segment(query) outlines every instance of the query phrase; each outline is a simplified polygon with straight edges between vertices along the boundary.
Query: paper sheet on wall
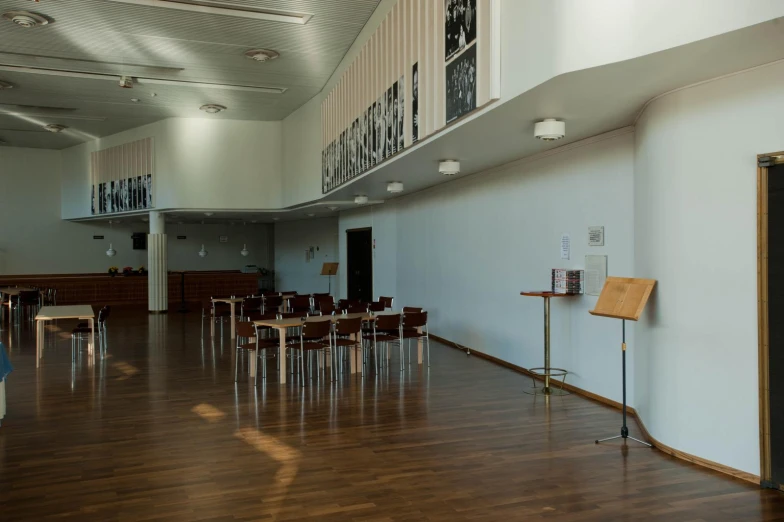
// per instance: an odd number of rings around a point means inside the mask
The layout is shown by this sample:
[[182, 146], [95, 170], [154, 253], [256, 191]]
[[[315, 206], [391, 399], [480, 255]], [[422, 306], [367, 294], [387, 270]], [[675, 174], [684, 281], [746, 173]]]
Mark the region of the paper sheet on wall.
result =
[[568, 260], [570, 259], [570, 238], [569, 234], [562, 234], [561, 239], [561, 256], [560, 254], [561, 259]]
[[607, 256], [601, 255], [585, 255], [585, 294], [599, 296], [602, 290], [607, 276]]

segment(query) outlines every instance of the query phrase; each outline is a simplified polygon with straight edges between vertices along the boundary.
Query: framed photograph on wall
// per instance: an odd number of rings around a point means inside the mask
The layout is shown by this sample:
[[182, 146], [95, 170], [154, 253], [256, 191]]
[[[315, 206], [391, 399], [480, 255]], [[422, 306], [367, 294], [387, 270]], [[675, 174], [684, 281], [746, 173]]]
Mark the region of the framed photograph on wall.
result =
[[404, 141], [405, 133], [404, 119], [405, 109], [405, 76], [401, 76], [398, 82], [398, 99], [399, 99], [397, 124], [398, 130], [397, 134], [398, 142], [397, 150], [402, 151], [405, 146], [405, 139]]
[[418, 62], [412, 66], [412, 142], [418, 141], [419, 137], [419, 107], [418, 100], [419, 96], [418, 85], [419, 81], [418, 68]]
[[445, 59], [448, 60], [463, 50], [470, 45], [476, 40], [477, 32], [477, 17], [476, 0], [444, 0], [445, 8]]
[[392, 146], [393, 140], [393, 116], [394, 112], [393, 105], [393, 91], [390, 85], [386, 95], [386, 132], [385, 155], [386, 159], [392, 156], [393, 150]]
[[446, 66], [446, 122], [449, 123], [476, 109], [476, 45], [472, 45]]

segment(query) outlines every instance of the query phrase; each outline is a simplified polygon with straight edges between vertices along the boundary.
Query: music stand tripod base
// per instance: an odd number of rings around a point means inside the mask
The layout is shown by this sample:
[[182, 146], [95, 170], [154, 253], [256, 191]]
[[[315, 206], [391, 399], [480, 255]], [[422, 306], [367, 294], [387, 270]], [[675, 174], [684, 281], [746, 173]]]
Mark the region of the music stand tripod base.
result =
[[[549, 372], [543, 368], [532, 368], [528, 370], [532, 373], [533, 384], [522, 391], [525, 393], [531, 395], [560, 396], [569, 395], [569, 392], [563, 388], [568, 371], [560, 368], [549, 368]], [[538, 386], [536, 377], [542, 377], [545, 382]], [[561, 378], [561, 382], [553, 379]], [[560, 386], [554, 386], [557, 382]]]

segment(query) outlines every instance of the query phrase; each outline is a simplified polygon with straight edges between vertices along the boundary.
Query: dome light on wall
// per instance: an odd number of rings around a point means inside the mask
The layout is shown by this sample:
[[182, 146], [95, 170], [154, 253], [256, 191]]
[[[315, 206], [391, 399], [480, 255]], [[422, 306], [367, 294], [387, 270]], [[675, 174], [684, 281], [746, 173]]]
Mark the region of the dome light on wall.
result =
[[554, 141], [563, 138], [565, 135], [565, 122], [550, 118], [548, 118], [540, 122], [536, 122], [534, 132], [535, 137], [544, 141]]
[[356, 195], [354, 199], [355, 204], [366, 204], [368, 201], [368, 196], [364, 195]]
[[456, 175], [460, 173], [460, 162], [456, 160], [444, 160], [439, 162], [439, 171], [442, 175], [451, 176]]
[[403, 192], [404, 188], [404, 186], [402, 182], [389, 182], [387, 185], [387, 191], [391, 193], [398, 193]]

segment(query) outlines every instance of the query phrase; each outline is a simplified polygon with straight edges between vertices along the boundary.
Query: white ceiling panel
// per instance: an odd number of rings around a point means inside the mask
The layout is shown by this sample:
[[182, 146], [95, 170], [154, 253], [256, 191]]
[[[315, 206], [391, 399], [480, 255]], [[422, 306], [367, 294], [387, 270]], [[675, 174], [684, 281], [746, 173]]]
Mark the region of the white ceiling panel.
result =
[[[0, 65], [88, 72], [92, 73], [286, 89], [282, 95], [191, 86], [135, 84], [133, 89], [121, 89], [115, 81], [34, 74], [28, 72], [0, 70], [0, 79], [14, 83], [15, 89], [0, 91], [0, 112], [14, 105], [25, 105], [69, 108], [72, 119], [57, 121], [75, 129], [72, 137], [48, 136], [32, 139], [20, 131], [0, 130], [0, 137], [12, 145], [63, 148], [85, 140], [87, 135], [104, 136], [164, 118], [204, 116], [197, 107], [210, 102], [227, 106], [229, 110], [214, 117], [253, 120], [280, 120], [289, 115], [321, 90], [377, 6], [380, 0], [231, 0], [232, 4], [262, 9], [313, 14], [311, 19], [303, 25], [191, 12], [101, 0], [0, 0], [0, 11], [27, 10], [42, 13], [55, 21], [50, 25], [26, 29], [0, 19]], [[265, 64], [246, 59], [244, 51], [256, 48], [274, 49], [282, 56]], [[130, 98], [140, 98], [140, 103], [132, 103]]]

